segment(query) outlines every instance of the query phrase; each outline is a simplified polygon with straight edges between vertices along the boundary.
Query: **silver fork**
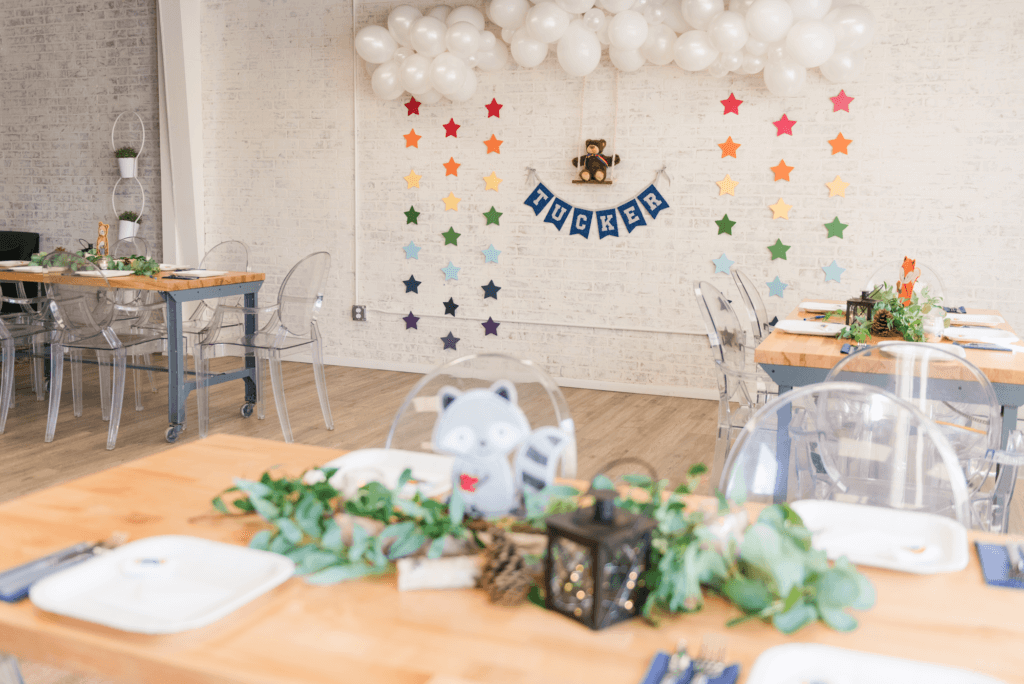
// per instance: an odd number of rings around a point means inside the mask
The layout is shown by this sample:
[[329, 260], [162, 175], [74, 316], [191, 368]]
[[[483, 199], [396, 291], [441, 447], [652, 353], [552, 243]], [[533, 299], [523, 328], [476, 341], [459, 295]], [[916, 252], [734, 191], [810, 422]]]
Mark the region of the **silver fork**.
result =
[[698, 656], [693, 663], [695, 676], [691, 684], [707, 684], [710, 679], [720, 677], [725, 668], [725, 660], [728, 638], [722, 635], [711, 634], [703, 636]]

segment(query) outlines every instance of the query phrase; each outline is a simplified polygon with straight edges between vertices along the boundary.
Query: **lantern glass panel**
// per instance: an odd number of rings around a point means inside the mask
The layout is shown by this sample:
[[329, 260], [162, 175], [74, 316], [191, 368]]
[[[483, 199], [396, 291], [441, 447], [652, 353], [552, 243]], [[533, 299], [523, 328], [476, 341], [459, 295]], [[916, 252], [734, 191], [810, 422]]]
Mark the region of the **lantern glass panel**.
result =
[[592, 558], [592, 549], [563, 537], [554, 537], [550, 547], [551, 577], [548, 589], [553, 607], [564, 614], [572, 616], [588, 624], [592, 621], [594, 594], [594, 578]]
[[641, 575], [645, 569], [648, 555], [648, 538], [645, 536], [612, 546], [603, 567], [603, 582], [601, 620], [601, 628], [629, 618], [637, 614], [641, 603], [646, 593]]

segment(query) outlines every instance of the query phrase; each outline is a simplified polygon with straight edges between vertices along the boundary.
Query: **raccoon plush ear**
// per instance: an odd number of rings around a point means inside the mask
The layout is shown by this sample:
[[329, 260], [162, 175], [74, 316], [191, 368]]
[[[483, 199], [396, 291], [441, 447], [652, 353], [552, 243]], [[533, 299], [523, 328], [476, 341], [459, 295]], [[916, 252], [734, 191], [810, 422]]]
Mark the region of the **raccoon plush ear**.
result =
[[511, 403], [513, 404], [517, 403], [517, 394], [515, 386], [512, 382], [505, 380], [499, 380], [490, 387], [490, 390], [494, 392]]
[[456, 400], [462, 394], [459, 390], [453, 387], [445, 386], [441, 388], [438, 394], [439, 412], [442, 412], [448, 408], [450, 404]]

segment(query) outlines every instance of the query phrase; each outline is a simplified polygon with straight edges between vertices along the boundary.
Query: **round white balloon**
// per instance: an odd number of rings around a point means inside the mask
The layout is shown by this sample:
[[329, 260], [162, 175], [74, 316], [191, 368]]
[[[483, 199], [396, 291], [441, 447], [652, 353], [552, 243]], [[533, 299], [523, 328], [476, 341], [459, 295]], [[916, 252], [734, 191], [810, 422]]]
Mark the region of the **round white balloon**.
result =
[[546, 57], [548, 49], [548, 44], [531, 38], [525, 27], [517, 30], [511, 42], [510, 47], [512, 58], [521, 66], [527, 68], [535, 67], [542, 63]]
[[609, 54], [610, 60], [615, 67], [624, 72], [634, 72], [640, 69], [645, 63], [646, 59], [640, 50], [626, 50], [613, 46], [609, 48]]
[[724, 0], [682, 0], [682, 14], [687, 23], [697, 30], [705, 30], [712, 19], [720, 13], [725, 11]]
[[494, 46], [489, 50], [483, 50], [477, 53], [477, 68], [483, 71], [491, 72], [500, 70], [505, 66], [508, 60], [509, 52], [508, 47], [503, 42], [496, 42]]
[[586, 29], [596, 33], [607, 24], [607, 16], [601, 9], [593, 8], [584, 13], [582, 20], [583, 24]]
[[409, 33], [412, 46], [416, 51], [428, 57], [434, 57], [445, 51], [445, 37], [447, 30], [446, 24], [442, 21], [433, 17], [426, 16], [418, 19], [413, 23]]
[[466, 22], [471, 24], [479, 31], [485, 30], [485, 18], [482, 12], [478, 9], [469, 5], [465, 5], [456, 8], [450, 13], [446, 19], [447, 26], [451, 26], [460, 22]]
[[836, 53], [820, 67], [821, 74], [832, 83], [845, 83], [855, 80], [863, 71], [865, 63], [865, 57], [863, 51], [854, 52]]
[[832, 0], [789, 0], [795, 21], [807, 19], [812, 19], [819, 20], [824, 18], [830, 10], [832, 4]]
[[766, 62], [765, 58], [762, 56], [758, 56], [746, 53], [743, 58], [743, 62], [740, 70], [747, 74], [756, 74], [763, 70]]
[[643, 15], [649, 26], [661, 25], [664, 21], [666, 12], [662, 5], [651, 4], [646, 7], [643, 12]]
[[802, 90], [806, 81], [807, 73], [806, 69], [792, 58], [786, 56], [779, 60], [768, 62], [764, 68], [764, 79], [767, 89], [776, 96], [787, 97], [798, 95]]
[[470, 70], [463, 60], [447, 51], [435, 56], [432, 61], [429, 73], [431, 82], [434, 88], [443, 95], [448, 96], [459, 91], [463, 84]]
[[828, 24], [819, 20], [803, 20], [795, 23], [788, 33], [786, 41], [786, 49], [788, 54], [805, 68], [811, 68], [819, 66], [828, 60], [835, 51], [835, 36]]
[[594, 7], [595, 0], [555, 0], [556, 4], [562, 9], [570, 14], [582, 14]]
[[662, 67], [672, 62], [674, 58], [674, 47], [677, 36], [667, 25], [661, 24], [650, 27], [647, 39], [641, 48], [642, 55], [651, 63]]
[[728, 7], [730, 11], [738, 12], [744, 15], [755, 0], [730, 0]]
[[712, 43], [719, 52], [731, 53], [742, 50], [748, 39], [748, 32], [743, 15], [732, 11], [723, 11], [709, 22], [707, 32]]
[[679, 36], [674, 45], [674, 59], [679, 67], [688, 71], [700, 71], [709, 67], [717, 58], [719, 53], [712, 45], [706, 31], [692, 30]]
[[726, 76], [729, 72], [729, 70], [723, 66], [722, 66], [717, 60], [707, 67], [707, 73], [714, 78], [720, 78]]
[[669, 0], [662, 5], [663, 13], [663, 23], [673, 30], [678, 35], [693, 29], [685, 20], [682, 13], [682, 4], [681, 0]]
[[[521, 27], [525, 21], [526, 16], [530, 6], [529, 0], [490, 0], [488, 11], [490, 17], [493, 22], [504, 30], [515, 30]], [[510, 39], [503, 37], [506, 43], [510, 43]]]
[[437, 91], [433, 89], [423, 94], [417, 96], [419, 100], [422, 104], [434, 104], [440, 101], [443, 96]]
[[566, 31], [570, 22], [570, 15], [551, 1], [545, 0], [532, 7], [527, 14], [525, 26], [531, 37], [538, 41], [550, 44], [559, 40]]
[[768, 44], [753, 38], [748, 38], [747, 42], [744, 47], [745, 51], [751, 55], [760, 56], [764, 56], [767, 52], [769, 47]]
[[742, 65], [743, 61], [743, 53], [739, 51], [735, 52], [721, 53], [715, 62], [730, 72], [738, 71]]
[[404, 89], [414, 95], [419, 95], [427, 92], [433, 88], [430, 76], [431, 60], [422, 54], [414, 54], [402, 61], [400, 73]]
[[389, 15], [387, 23], [387, 27], [389, 32], [397, 43], [403, 46], [410, 47], [411, 43], [409, 34], [412, 25], [415, 21], [423, 16], [420, 10], [414, 7], [407, 5], [400, 5], [392, 10]]
[[557, 51], [558, 62], [566, 73], [572, 76], [583, 77], [594, 71], [600, 62], [602, 47], [596, 36], [581, 25], [576, 24], [570, 27], [558, 42]]
[[450, 6], [443, 4], [436, 6], [428, 11], [425, 16], [430, 16], [438, 19], [442, 21], [445, 21], [452, 10]]
[[492, 31], [480, 31], [479, 34], [480, 41], [479, 48], [482, 51], [487, 51], [493, 49], [493, 48], [497, 42], [497, 39]]
[[610, 41], [608, 33], [608, 22], [606, 21], [595, 34], [602, 45], [609, 45]]
[[629, 9], [632, 5], [634, 0], [597, 0], [596, 6], [612, 14], [616, 14]]
[[468, 100], [475, 94], [477, 86], [477, 78], [473, 69], [469, 69], [463, 84], [458, 91], [447, 96], [452, 102], [463, 102]]
[[515, 34], [515, 30], [507, 29], [502, 29], [501, 34], [501, 38], [503, 42], [507, 45], [511, 45], [512, 40]]
[[481, 48], [481, 32], [468, 22], [458, 22], [449, 26], [445, 36], [445, 44], [448, 51], [462, 58], [466, 58], [476, 53]]
[[858, 5], [847, 5], [842, 7], [835, 8], [826, 15], [825, 20], [832, 28], [836, 36], [836, 52], [849, 52], [864, 49], [870, 42], [874, 33], [876, 22], [874, 15], [865, 7]]
[[789, 4], [784, 0], [756, 0], [748, 10], [745, 19], [749, 34], [756, 40], [769, 44], [784, 40], [793, 23], [793, 14]]
[[627, 10], [617, 14], [609, 20], [608, 33], [611, 45], [625, 51], [634, 51], [639, 49], [647, 39], [649, 28], [647, 23], [641, 14], [632, 10]]
[[368, 62], [379, 64], [387, 61], [393, 57], [398, 45], [387, 29], [381, 26], [371, 25], [363, 28], [357, 33], [354, 42], [356, 51], [362, 59]]
[[404, 91], [400, 75], [400, 68], [397, 62], [390, 60], [380, 65], [374, 72], [371, 79], [371, 85], [374, 93], [380, 98], [384, 100], [392, 100], [398, 98]]

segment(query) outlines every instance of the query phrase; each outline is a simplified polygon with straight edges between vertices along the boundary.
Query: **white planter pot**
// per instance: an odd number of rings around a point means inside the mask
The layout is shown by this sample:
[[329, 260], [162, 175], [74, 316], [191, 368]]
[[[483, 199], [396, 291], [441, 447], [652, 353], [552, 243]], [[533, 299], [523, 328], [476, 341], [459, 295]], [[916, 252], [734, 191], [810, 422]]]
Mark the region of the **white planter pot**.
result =
[[131, 157], [127, 158], [117, 158], [121, 177], [124, 178], [132, 178], [136, 177], [137, 165], [137, 157]]
[[118, 239], [121, 239], [131, 237], [135, 237], [138, 233], [139, 227], [139, 223], [123, 220], [119, 220], [119, 224]]

